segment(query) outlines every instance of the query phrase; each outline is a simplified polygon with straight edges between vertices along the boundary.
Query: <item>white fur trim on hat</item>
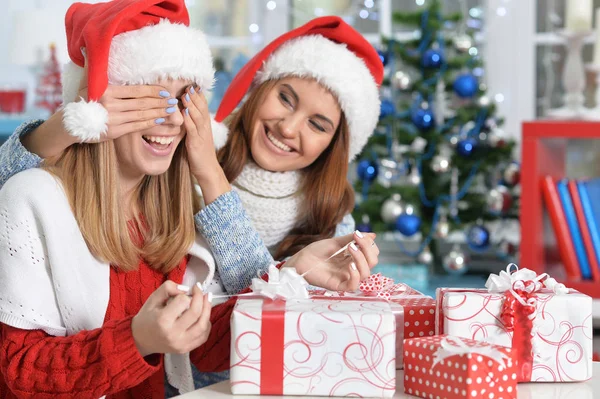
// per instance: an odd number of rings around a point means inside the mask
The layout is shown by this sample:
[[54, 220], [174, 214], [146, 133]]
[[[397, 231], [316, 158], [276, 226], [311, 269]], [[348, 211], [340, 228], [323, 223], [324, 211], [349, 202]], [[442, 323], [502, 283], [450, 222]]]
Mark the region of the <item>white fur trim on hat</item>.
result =
[[293, 39], [284, 44], [271, 55], [257, 74], [256, 80], [260, 83], [274, 79], [279, 79], [289, 75], [304, 78], [313, 78], [332, 92], [337, 98], [341, 108], [348, 122], [350, 134], [350, 148], [349, 155], [350, 161], [360, 152], [373, 132], [378, 122], [380, 111], [380, 103], [378, 87], [371, 73], [363, 61], [344, 44], [336, 43], [320, 35], [309, 35]]
[[108, 120], [108, 112], [100, 103], [93, 101], [87, 102], [82, 99], [78, 102], [72, 102], [64, 106], [63, 113], [63, 123], [67, 131], [73, 136], [79, 138], [81, 142], [97, 142], [101, 135], [106, 133]]
[[213, 85], [215, 71], [213, 65], [212, 56], [204, 33], [199, 30], [180, 24], [175, 24], [163, 19], [156, 25], [147, 26], [137, 30], [122, 33], [114, 37], [111, 44], [108, 68], [108, 76], [109, 84], [121, 85], [128, 84], [153, 84], [162, 79], [168, 78], [188, 80], [194, 82], [204, 90], [210, 90]]
[[211, 126], [213, 138], [215, 149], [219, 149], [223, 147], [226, 143], [229, 133], [229, 129], [227, 125], [223, 122], [218, 122], [214, 119], [214, 115], [211, 115]]
[[[214, 70], [212, 56], [204, 32], [163, 19], [159, 23], [116, 35], [112, 40], [109, 55], [107, 75], [109, 84], [116, 85], [154, 84], [163, 79], [169, 78], [187, 80], [196, 84], [204, 90], [211, 90], [214, 79]], [[106, 130], [107, 111], [99, 103], [91, 102], [89, 107], [84, 107], [85, 101], [79, 101], [77, 106], [69, 108], [70, 104], [78, 98], [78, 91], [83, 74], [83, 68], [71, 62], [65, 67], [62, 77], [63, 93], [63, 103], [67, 104], [63, 119], [70, 133], [84, 141], [97, 140]], [[69, 117], [65, 114], [69, 109]], [[74, 115], [79, 111], [82, 115]], [[99, 114], [93, 114], [95, 110]]]

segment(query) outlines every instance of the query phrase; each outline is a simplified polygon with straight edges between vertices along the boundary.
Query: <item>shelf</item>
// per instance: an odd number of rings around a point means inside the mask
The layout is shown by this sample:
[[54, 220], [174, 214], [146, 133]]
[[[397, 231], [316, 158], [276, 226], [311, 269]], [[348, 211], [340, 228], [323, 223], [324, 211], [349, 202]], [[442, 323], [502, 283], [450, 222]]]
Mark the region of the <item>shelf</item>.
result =
[[559, 256], [553, 228], [544, 217], [545, 208], [541, 186], [541, 179], [546, 176], [551, 176], [556, 179], [566, 178], [566, 153], [569, 140], [578, 139], [600, 139], [600, 123], [596, 122], [572, 121], [536, 121], [523, 123], [521, 182], [522, 191], [521, 196], [521, 254], [519, 266], [528, 268], [539, 273], [547, 272], [558, 280], [564, 282], [566, 286], [580, 291], [595, 298], [600, 298], [600, 282], [586, 281], [565, 281], [564, 269]]

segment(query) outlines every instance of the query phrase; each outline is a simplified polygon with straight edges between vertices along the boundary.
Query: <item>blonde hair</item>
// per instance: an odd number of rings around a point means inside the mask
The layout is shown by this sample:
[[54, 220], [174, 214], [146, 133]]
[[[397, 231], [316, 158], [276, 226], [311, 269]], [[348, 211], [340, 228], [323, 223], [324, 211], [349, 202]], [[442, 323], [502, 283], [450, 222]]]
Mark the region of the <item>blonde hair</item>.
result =
[[[70, 147], [56, 158], [46, 160], [43, 167], [60, 179], [84, 239], [94, 256], [115, 266], [124, 271], [136, 270], [142, 258], [153, 268], [162, 272], [167, 272], [177, 267], [190, 248], [195, 238], [195, 228], [193, 216], [200, 208], [199, 199], [195, 191], [187, 159], [186, 147], [182, 142], [176, 150], [171, 165], [165, 173], [157, 176], [145, 176], [132, 195], [133, 204], [123, 204], [119, 184], [117, 157], [113, 140], [97, 144], [77, 144]], [[132, 209], [137, 209], [140, 213], [129, 220], [126, 213]]]

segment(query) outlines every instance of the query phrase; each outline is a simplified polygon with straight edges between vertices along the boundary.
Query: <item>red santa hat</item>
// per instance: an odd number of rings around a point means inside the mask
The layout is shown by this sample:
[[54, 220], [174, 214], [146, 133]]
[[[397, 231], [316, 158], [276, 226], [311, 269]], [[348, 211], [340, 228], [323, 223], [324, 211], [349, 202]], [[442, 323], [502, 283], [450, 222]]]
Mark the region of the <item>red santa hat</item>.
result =
[[[215, 118], [217, 122], [223, 121], [238, 105], [250, 89], [266, 81], [291, 76], [314, 79], [332, 92], [336, 97], [349, 125], [350, 137], [350, 161], [360, 152], [377, 125], [380, 112], [379, 87], [383, 79], [383, 65], [377, 52], [363, 36], [339, 17], [328, 16], [318, 18], [277, 38], [251, 59], [235, 77], [225, 93]], [[213, 134], [218, 134], [213, 128]]]
[[[189, 27], [189, 16], [183, 0], [115, 0], [110, 2], [94, 4], [76, 3], [69, 8], [65, 18], [68, 48], [71, 61], [66, 67], [63, 76], [64, 122], [68, 132], [84, 141], [96, 140], [107, 130], [108, 112], [97, 101], [104, 93], [108, 85], [153, 84], [165, 78], [190, 80], [204, 89], [210, 89], [213, 83], [214, 71], [211, 53], [204, 34], [200, 31]], [[88, 70], [88, 100], [76, 102], [86, 59]]]

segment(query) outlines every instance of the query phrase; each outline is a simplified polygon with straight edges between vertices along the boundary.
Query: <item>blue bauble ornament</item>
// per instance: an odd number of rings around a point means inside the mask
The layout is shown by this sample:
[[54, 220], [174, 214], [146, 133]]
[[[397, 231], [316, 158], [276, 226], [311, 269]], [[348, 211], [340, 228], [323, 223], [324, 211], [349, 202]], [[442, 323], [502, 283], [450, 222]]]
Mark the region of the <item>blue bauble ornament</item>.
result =
[[428, 49], [423, 55], [421, 61], [422, 66], [426, 68], [439, 68], [445, 61], [443, 52], [439, 49]]
[[363, 224], [365, 223], [361, 223], [356, 225], [356, 229], [360, 231], [361, 232], [373, 232], [372, 227], [370, 224], [371, 223]]
[[357, 174], [360, 179], [364, 181], [372, 182], [377, 177], [378, 171], [378, 167], [376, 163], [370, 160], [363, 160], [358, 163], [357, 170]]
[[468, 157], [472, 155], [476, 149], [477, 147], [477, 143], [476, 139], [472, 138], [465, 138], [467, 139], [460, 140], [457, 144], [456, 149], [459, 154], [464, 157]]
[[479, 84], [476, 77], [469, 73], [465, 73], [458, 76], [454, 82], [453, 87], [454, 90], [457, 95], [462, 98], [472, 98], [476, 93], [478, 89]]
[[490, 233], [488, 229], [481, 225], [476, 225], [471, 227], [468, 231], [467, 236], [467, 241], [470, 247], [476, 250], [483, 250], [487, 249], [490, 243]]
[[379, 57], [383, 65], [385, 66], [388, 64], [389, 58], [389, 53], [381, 50], [377, 50]]
[[382, 119], [387, 117], [392, 116], [395, 114], [395, 107], [394, 102], [388, 99], [384, 99], [381, 103], [380, 108], [380, 114], [379, 118]]
[[423, 131], [432, 128], [435, 124], [434, 114], [430, 108], [415, 107], [411, 112], [410, 118], [413, 123], [418, 129]]
[[409, 237], [415, 234], [419, 231], [421, 224], [421, 219], [417, 215], [404, 213], [398, 217], [395, 224], [398, 231], [405, 236]]

